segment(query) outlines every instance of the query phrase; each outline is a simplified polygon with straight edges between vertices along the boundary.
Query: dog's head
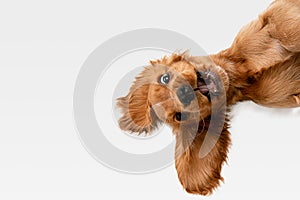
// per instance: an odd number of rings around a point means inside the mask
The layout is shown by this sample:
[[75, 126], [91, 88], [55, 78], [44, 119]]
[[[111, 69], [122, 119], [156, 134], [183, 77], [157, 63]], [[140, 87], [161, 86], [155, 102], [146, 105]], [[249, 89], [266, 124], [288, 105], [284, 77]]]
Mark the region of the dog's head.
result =
[[122, 130], [139, 133], [149, 133], [155, 129], [160, 122], [164, 122], [168, 124], [172, 127], [175, 134], [179, 131], [179, 127], [193, 123], [197, 123], [210, 116], [211, 112], [212, 104], [217, 105], [219, 100], [225, 96], [225, 93], [228, 88], [228, 79], [227, 75], [223, 69], [217, 66], [207, 57], [191, 57], [186, 53], [181, 54], [176, 54], [154, 61], [150, 61], [151, 65], [145, 68], [136, 78], [127, 96], [117, 99], [117, 106], [120, 107], [123, 115], [119, 120], [119, 125]]
[[[222, 122], [215, 126], [211, 129], [213, 133], [208, 134], [213, 110], [217, 110], [217, 114], [224, 114], [224, 100], [228, 86], [228, 77], [225, 71], [221, 68], [217, 66], [207, 57], [192, 57], [185, 53], [181, 54], [176, 54], [154, 61], [150, 61], [151, 65], [145, 68], [136, 78], [127, 95], [117, 100], [117, 106], [121, 108], [122, 116], [119, 120], [119, 125], [122, 130], [138, 133], [150, 133], [162, 122], [166, 123], [172, 128], [176, 138], [176, 148], [175, 153], [176, 167], [180, 181], [185, 189], [191, 193], [201, 194], [205, 195], [211, 193], [213, 189], [219, 185], [219, 181], [222, 180], [220, 173], [223, 162], [226, 160], [228, 147], [230, 142], [229, 134], [227, 130], [227, 126], [221, 118], [216, 119]], [[209, 153], [203, 158], [199, 157], [199, 153], [202, 147]], [[220, 136], [213, 132], [222, 132]], [[206, 144], [204, 141], [205, 136], [208, 138]]]

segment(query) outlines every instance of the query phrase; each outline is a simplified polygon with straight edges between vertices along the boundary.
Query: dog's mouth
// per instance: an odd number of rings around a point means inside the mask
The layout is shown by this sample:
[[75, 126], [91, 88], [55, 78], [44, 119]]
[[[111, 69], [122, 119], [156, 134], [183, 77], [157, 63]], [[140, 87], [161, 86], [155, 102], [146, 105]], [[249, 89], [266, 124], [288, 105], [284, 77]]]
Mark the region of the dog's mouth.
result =
[[210, 101], [211, 97], [211, 96], [215, 96], [218, 95], [219, 91], [216, 78], [214, 74], [210, 71], [202, 72], [196, 71], [197, 79], [197, 88], [194, 88], [194, 91], [200, 91], [200, 93], [207, 97]]

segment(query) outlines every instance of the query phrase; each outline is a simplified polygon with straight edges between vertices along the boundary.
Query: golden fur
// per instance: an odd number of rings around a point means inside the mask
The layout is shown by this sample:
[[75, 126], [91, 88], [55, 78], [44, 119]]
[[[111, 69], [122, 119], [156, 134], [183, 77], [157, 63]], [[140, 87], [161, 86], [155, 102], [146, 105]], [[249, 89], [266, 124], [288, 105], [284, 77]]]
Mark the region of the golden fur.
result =
[[[270, 107], [283, 107], [287, 108], [300, 106], [300, 0], [276, 0], [259, 18], [243, 28], [236, 37], [231, 47], [217, 54], [205, 57], [191, 57], [187, 53], [179, 54], [174, 54], [156, 61], [151, 61], [151, 65], [144, 70], [135, 80], [127, 96], [118, 99], [117, 103], [123, 114], [119, 121], [120, 129], [127, 131], [141, 133], [150, 133], [162, 122], [166, 123], [171, 126], [176, 137], [175, 162], [179, 180], [187, 192], [204, 195], [210, 194], [220, 183], [223, 179], [221, 175], [221, 168], [227, 157], [228, 149], [230, 145], [230, 135], [228, 131], [228, 123], [227, 114], [231, 105], [241, 101], [252, 100], [258, 104]], [[195, 98], [184, 105], [180, 99], [177, 92], [179, 87], [187, 84], [195, 89]], [[213, 84], [210, 88], [218, 88], [215, 94], [210, 90], [210, 96], [204, 95], [205, 89], [196, 72], [211, 75]], [[167, 84], [160, 84], [160, 76], [167, 73], [171, 79]], [[214, 108], [215, 124], [210, 120]], [[202, 151], [207, 151], [204, 157], [198, 154]], [[181, 118], [176, 118], [179, 112]], [[209, 143], [213, 144], [211, 149]]]

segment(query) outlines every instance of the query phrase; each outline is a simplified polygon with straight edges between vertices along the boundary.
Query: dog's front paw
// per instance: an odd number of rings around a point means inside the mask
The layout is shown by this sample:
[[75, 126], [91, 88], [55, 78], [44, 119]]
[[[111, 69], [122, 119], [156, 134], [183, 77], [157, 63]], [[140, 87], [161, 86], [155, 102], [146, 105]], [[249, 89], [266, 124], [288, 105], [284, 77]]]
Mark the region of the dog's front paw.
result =
[[300, 94], [296, 94], [294, 95], [293, 96], [293, 97], [296, 103], [296, 105], [300, 106]]

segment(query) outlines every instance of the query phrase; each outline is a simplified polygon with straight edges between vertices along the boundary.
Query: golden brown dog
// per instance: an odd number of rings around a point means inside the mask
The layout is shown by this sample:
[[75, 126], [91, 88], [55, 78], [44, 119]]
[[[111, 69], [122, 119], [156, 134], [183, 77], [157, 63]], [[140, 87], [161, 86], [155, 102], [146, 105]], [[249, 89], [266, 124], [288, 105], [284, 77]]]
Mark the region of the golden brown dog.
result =
[[119, 121], [120, 128], [126, 131], [141, 133], [150, 133], [162, 122], [166, 123], [171, 126], [176, 137], [175, 163], [179, 179], [186, 191], [192, 193], [206, 195], [211, 193], [220, 183], [224, 179], [220, 176], [223, 163], [226, 161], [228, 149], [230, 145], [230, 139], [227, 116], [230, 106], [240, 101], [251, 100], [258, 104], [270, 107], [284, 107], [288, 108], [300, 106], [300, 0], [277, 0], [256, 20], [243, 28], [237, 36], [231, 47], [217, 54], [206, 57], [193, 57], [185, 53], [172, 55], [153, 62], [137, 77], [130, 90], [128, 95], [117, 100], [117, 104], [121, 109], [123, 115]]

